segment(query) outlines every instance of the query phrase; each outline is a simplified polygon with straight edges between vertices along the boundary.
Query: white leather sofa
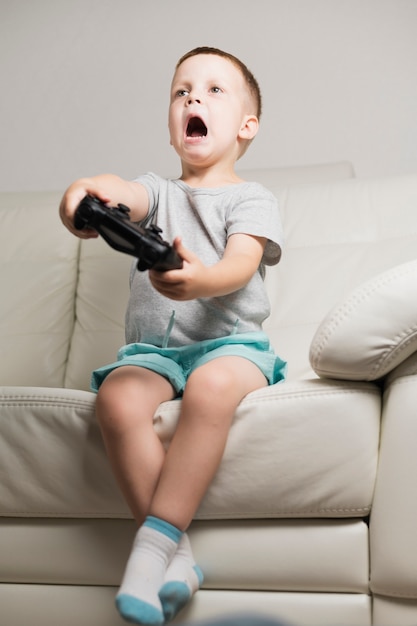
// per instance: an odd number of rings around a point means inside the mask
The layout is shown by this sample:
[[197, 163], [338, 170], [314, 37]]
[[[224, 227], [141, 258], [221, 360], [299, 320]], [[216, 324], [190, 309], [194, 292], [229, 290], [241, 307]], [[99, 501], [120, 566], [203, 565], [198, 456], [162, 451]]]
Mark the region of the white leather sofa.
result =
[[[204, 586], [175, 622], [184, 624], [239, 612], [259, 612], [297, 625], [412, 626], [417, 620], [417, 175], [371, 180], [356, 180], [348, 163], [320, 167], [247, 172], [247, 177], [265, 183], [280, 199], [287, 241], [281, 264], [269, 270], [266, 281], [274, 311], [265, 327], [278, 353], [289, 361], [288, 381], [249, 395], [238, 408], [222, 464], [190, 530], [195, 556], [205, 575]], [[57, 215], [60, 192], [0, 194], [0, 615], [3, 626], [116, 626], [123, 623], [112, 605], [136, 528], [112, 478], [94, 417], [94, 395], [89, 392], [90, 370], [113, 359], [117, 348], [124, 342], [123, 323], [131, 258], [112, 250], [102, 240], [82, 242], [65, 231]], [[168, 446], [178, 417], [179, 400], [160, 405], [154, 424], [163, 442]]]

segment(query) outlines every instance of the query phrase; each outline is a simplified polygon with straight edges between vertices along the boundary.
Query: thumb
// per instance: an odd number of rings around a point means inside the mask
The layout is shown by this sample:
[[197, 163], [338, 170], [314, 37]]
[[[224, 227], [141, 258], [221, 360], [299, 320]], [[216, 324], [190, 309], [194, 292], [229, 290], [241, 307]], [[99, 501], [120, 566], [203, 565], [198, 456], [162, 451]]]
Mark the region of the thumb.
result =
[[187, 262], [191, 262], [196, 259], [196, 255], [183, 245], [182, 240], [182, 238], [178, 236], [174, 240], [173, 244], [174, 248], [181, 259]]

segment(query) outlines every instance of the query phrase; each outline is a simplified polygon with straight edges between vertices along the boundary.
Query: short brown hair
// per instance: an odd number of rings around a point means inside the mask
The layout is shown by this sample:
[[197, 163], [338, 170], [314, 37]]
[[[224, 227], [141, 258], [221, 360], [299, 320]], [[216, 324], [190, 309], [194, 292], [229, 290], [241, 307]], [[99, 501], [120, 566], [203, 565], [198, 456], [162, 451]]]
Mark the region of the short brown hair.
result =
[[243, 62], [233, 55], [229, 53], [214, 47], [203, 46], [201, 47], [197, 47], [184, 54], [179, 60], [176, 66], [176, 70], [186, 60], [191, 57], [202, 54], [213, 54], [225, 58], [231, 62], [240, 70], [247, 85], [250, 93], [254, 101], [256, 109], [255, 113], [259, 120], [262, 110], [262, 98], [259, 85], [253, 74]]

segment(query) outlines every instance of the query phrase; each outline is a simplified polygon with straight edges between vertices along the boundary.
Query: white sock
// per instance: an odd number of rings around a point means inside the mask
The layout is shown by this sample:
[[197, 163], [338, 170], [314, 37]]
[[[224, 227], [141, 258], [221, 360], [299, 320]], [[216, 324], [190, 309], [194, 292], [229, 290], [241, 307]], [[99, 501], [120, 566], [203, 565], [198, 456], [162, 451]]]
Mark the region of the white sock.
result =
[[176, 552], [169, 565], [166, 573], [164, 583], [159, 593], [159, 597], [162, 605], [164, 616], [166, 621], [172, 620], [178, 613], [189, 601], [193, 595], [200, 587], [203, 581], [203, 575], [201, 570], [195, 562], [188, 536], [184, 533], [182, 536]]
[[116, 605], [123, 618], [133, 623], [151, 626], [157, 626], [163, 624], [165, 620], [161, 603], [158, 593], [164, 582], [166, 570], [176, 551], [182, 532], [172, 525], [158, 518], [148, 516], [136, 535], [131, 554], [129, 558], [121, 586], [116, 598]]

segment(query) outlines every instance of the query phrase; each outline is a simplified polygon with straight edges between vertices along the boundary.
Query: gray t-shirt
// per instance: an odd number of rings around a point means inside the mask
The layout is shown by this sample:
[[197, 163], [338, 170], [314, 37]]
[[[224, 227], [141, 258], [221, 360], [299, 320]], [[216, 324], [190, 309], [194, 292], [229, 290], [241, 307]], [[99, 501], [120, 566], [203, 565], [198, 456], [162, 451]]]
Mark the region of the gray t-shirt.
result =
[[264, 284], [265, 265], [273, 265], [279, 262], [283, 237], [281, 221], [275, 196], [258, 183], [248, 182], [217, 188], [192, 188], [180, 180], [167, 180], [149, 172], [135, 180], [145, 186], [149, 196], [149, 213], [143, 223], [147, 224], [152, 221], [162, 228], [162, 237], [170, 243], [177, 236], [181, 236], [184, 246], [196, 254], [205, 265], [213, 265], [221, 259], [229, 236], [236, 233], [241, 233], [268, 238], [263, 258], [258, 270], [246, 286], [229, 295], [213, 298], [201, 298], [189, 301], [174, 301], [159, 294], [150, 283], [148, 273], [136, 271], [136, 260], [132, 266], [130, 281], [131, 292], [126, 315], [126, 343], [142, 342], [166, 347], [168, 326], [173, 326], [169, 333], [169, 347], [176, 347], [200, 341], [227, 336], [234, 332], [249, 332], [261, 330], [263, 321], [269, 316], [270, 307]]

